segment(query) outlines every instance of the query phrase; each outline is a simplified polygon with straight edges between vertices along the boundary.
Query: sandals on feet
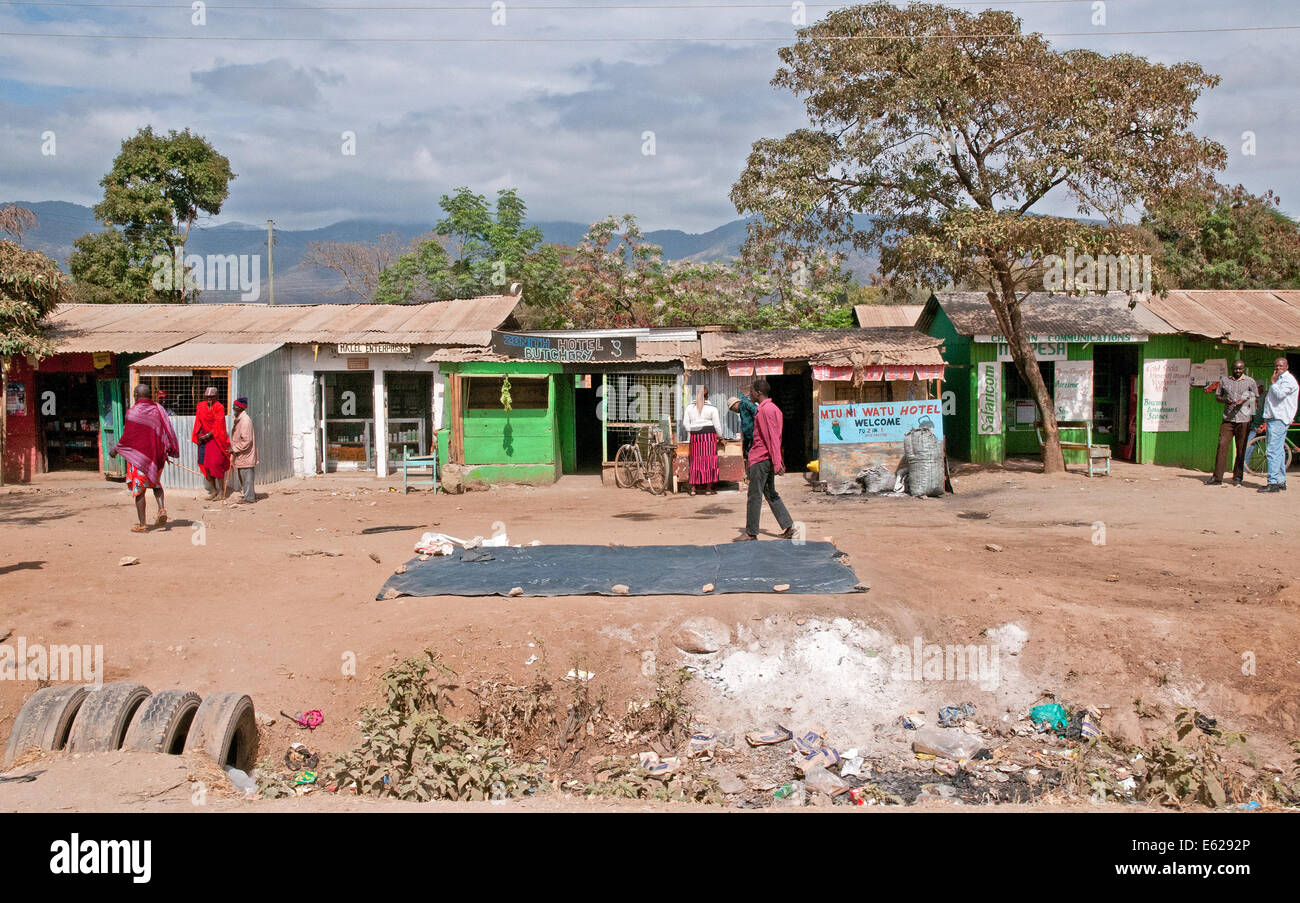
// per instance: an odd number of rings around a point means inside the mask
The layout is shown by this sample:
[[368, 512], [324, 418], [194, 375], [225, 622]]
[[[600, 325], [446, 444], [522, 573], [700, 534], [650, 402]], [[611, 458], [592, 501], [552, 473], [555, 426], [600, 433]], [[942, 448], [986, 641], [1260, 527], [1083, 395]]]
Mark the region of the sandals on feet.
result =
[[160, 509], [155, 522], [155, 526], [162, 526], [166, 524], [168, 519], [167, 513], [164, 509]]
[[136, 533], [146, 533], [149, 529], [147, 525], [138, 524], [131, 527], [131, 532]]

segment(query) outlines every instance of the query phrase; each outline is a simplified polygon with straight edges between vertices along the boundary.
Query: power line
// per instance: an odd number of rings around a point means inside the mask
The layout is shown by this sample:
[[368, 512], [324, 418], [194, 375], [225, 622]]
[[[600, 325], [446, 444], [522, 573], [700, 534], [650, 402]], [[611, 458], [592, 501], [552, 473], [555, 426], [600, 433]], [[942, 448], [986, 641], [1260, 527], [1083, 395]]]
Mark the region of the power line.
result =
[[[508, 10], [552, 11], [659, 10], [700, 10], [723, 9], [790, 11], [790, 3], [679, 3], [657, 4], [578, 4], [530, 5], [509, 3]], [[207, 10], [252, 10], [297, 12], [310, 11], [390, 12], [395, 11], [456, 11], [491, 12], [490, 8], [483, 5], [426, 5], [382, 6], [309, 5], [291, 6], [264, 4], [217, 4], [207, 4]], [[163, 3], [59, 2], [52, 0], [0, 0], [0, 5], [54, 8], [93, 8], [162, 9], [190, 12], [191, 4]], [[989, 5], [1033, 5], [1092, 2], [1092, 0], [948, 0], [947, 5], [960, 6]], [[808, 9], [833, 9], [850, 5], [843, 3], [804, 3]]]
[[[471, 44], [506, 44], [521, 43], [566, 44], [630, 43], [766, 43], [791, 41], [793, 36], [641, 36], [486, 38], [402, 37], [362, 37], [205, 35], [20, 32], [5, 32], [0, 37], [15, 37], [161, 41], [206, 41], [356, 43]], [[1128, 36], [1147, 36], [1287, 31], [1300, 30], [1300, 25], [1276, 25], [1205, 28], [1110, 31], [998, 33], [828, 35], [817, 38], [825, 41], [1017, 39], [1034, 35], [1052, 38], [1083, 37], [1102, 38]]]

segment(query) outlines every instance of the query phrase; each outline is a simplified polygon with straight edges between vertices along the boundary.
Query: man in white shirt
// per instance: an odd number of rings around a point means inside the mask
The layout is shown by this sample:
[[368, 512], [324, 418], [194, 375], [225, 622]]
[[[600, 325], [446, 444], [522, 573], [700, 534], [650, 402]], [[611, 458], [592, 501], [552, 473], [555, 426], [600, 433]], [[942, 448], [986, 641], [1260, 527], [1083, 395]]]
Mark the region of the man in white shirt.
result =
[[1284, 462], [1284, 446], [1287, 430], [1297, 414], [1297, 403], [1300, 398], [1300, 385], [1289, 371], [1288, 359], [1280, 357], [1275, 360], [1275, 368], [1265, 400], [1262, 412], [1263, 423], [1258, 431], [1267, 433], [1266, 455], [1268, 468], [1268, 484], [1258, 492], [1279, 492], [1286, 490], [1286, 476]]

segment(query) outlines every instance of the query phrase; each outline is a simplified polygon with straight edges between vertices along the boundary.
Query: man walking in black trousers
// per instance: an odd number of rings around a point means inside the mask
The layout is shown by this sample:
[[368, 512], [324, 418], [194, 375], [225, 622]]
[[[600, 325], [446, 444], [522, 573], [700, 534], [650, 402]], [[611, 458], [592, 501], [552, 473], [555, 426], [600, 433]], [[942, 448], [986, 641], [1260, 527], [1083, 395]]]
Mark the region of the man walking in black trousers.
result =
[[750, 397], [757, 405], [754, 421], [753, 441], [747, 457], [748, 481], [747, 514], [745, 531], [732, 541], [749, 541], [757, 539], [764, 496], [783, 531], [782, 538], [794, 538], [794, 523], [775, 488], [775, 476], [785, 472], [781, 447], [783, 418], [780, 410], [770, 398], [770, 386], [767, 380], [761, 378], [754, 381], [749, 392]]

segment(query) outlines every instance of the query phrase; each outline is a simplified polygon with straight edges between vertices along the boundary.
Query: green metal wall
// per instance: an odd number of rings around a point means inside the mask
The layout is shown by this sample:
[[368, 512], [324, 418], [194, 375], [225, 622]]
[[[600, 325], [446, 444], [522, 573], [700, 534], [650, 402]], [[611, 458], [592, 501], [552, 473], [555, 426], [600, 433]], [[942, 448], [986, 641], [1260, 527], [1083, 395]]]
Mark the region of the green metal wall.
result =
[[[1217, 450], [1218, 432], [1224, 408], [1212, 394], [1203, 393], [1203, 387], [1191, 386], [1189, 402], [1189, 429], [1184, 432], [1147, 432], [1140, 429], [1141, 416], [1139, 408], [1139, 462], [1182, 467], [1208, 472], [1212, 471]], [[1151, 336], [1143, 349], [1142, 360], [1168, 358], [1187, 358], [1193, 363], [1200, 363], [1210, 359], [1225, 358], [1230, 366], [1233, 360], [1240, 358], [1246, 363], [1248, 374], [1266, 385], [1273, 369], [1273, 361], [1279, 353], [1270, 349], [1247, 347], [1241, 350], [1234, 344], [1195, 339], [1180, 335]]]

